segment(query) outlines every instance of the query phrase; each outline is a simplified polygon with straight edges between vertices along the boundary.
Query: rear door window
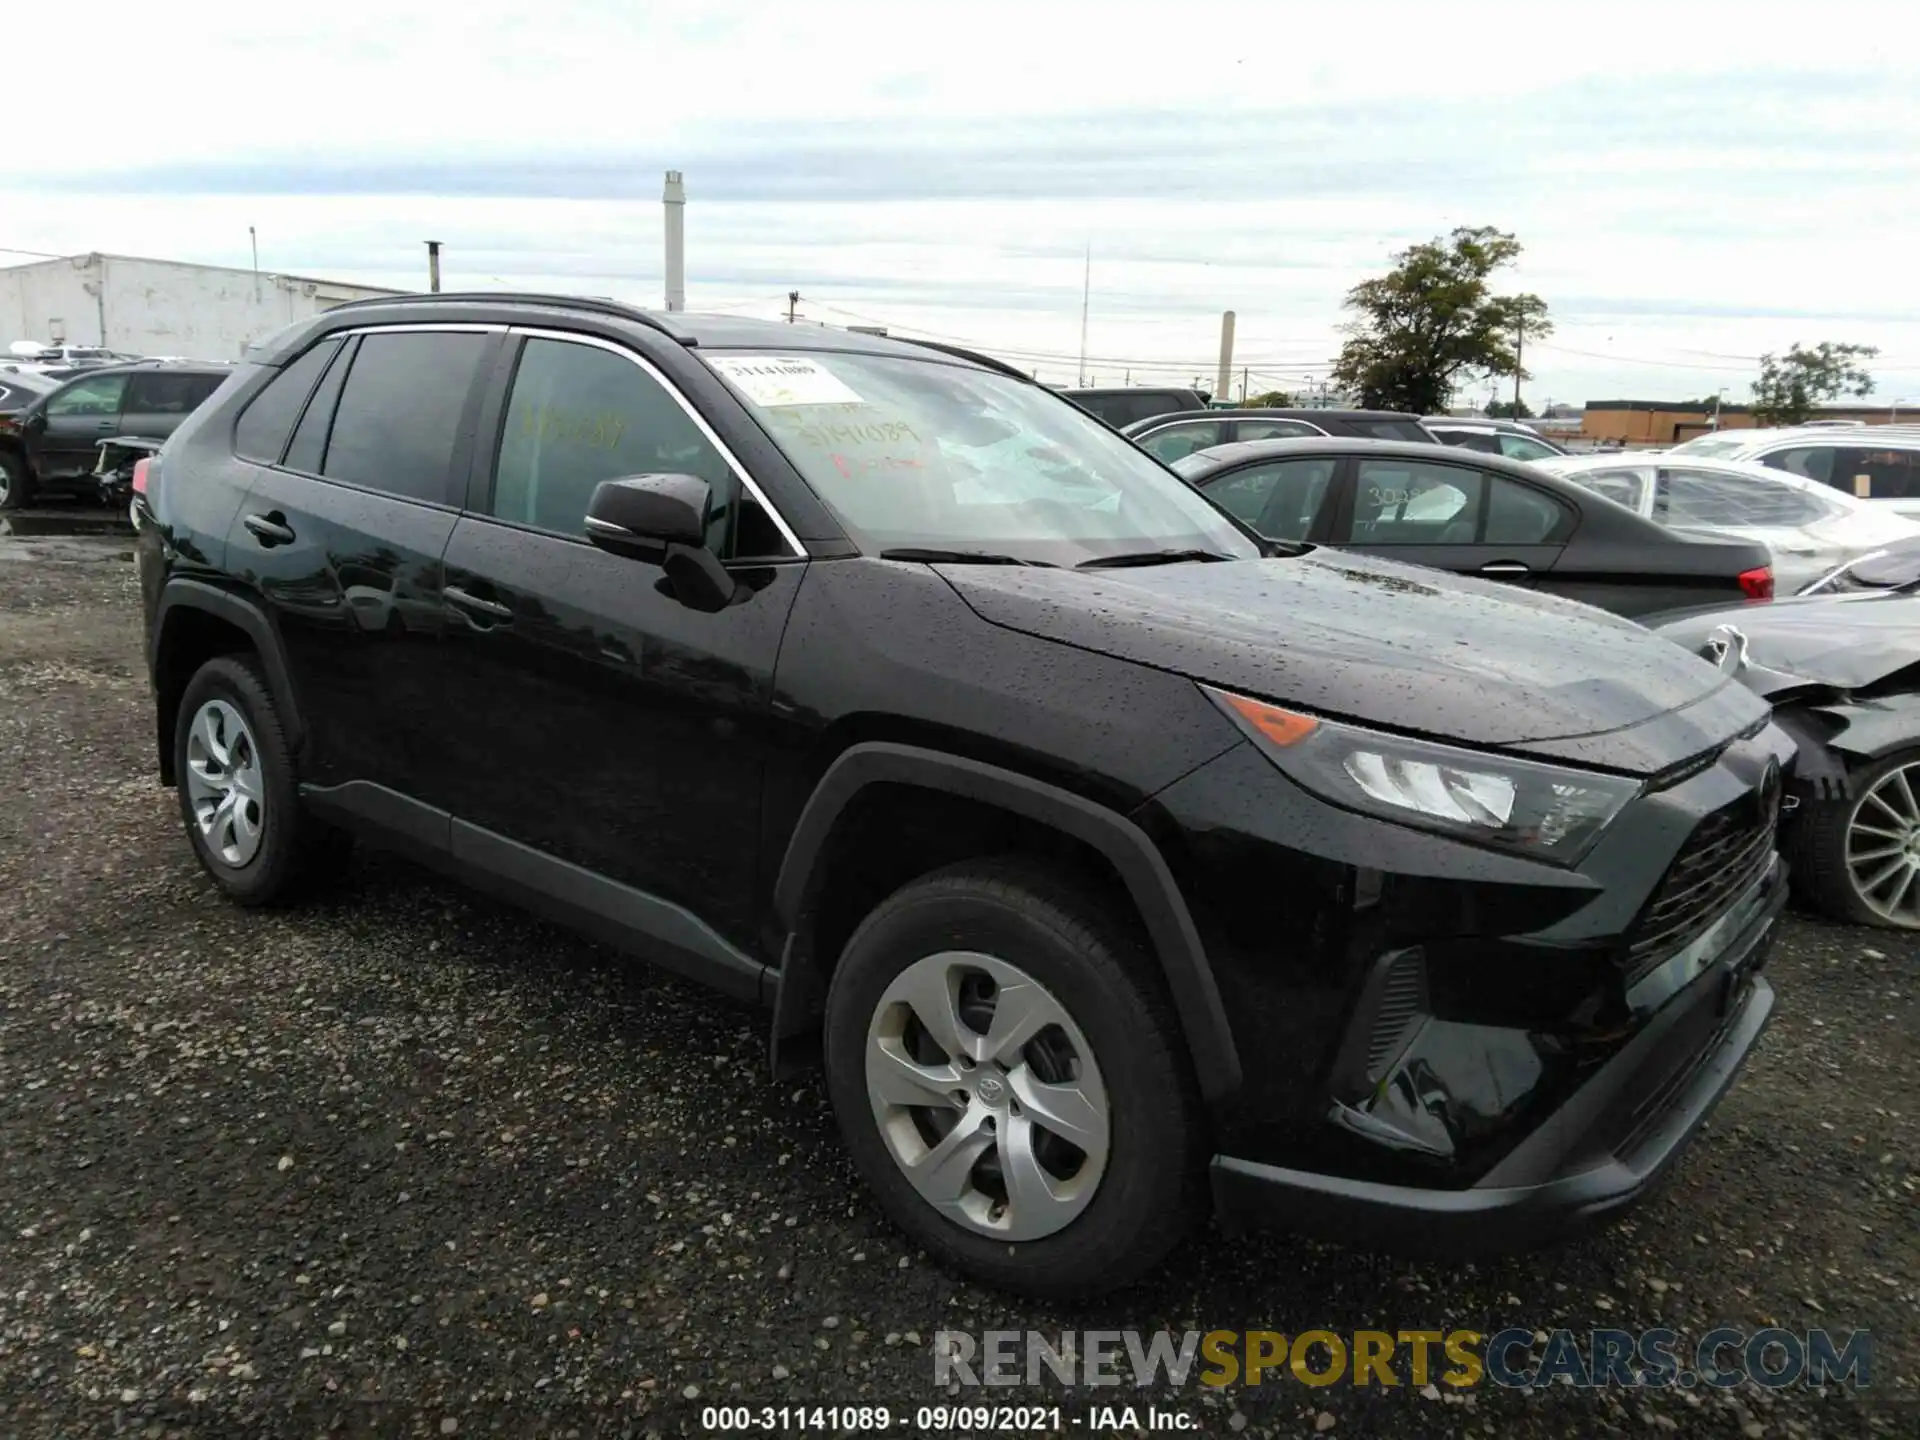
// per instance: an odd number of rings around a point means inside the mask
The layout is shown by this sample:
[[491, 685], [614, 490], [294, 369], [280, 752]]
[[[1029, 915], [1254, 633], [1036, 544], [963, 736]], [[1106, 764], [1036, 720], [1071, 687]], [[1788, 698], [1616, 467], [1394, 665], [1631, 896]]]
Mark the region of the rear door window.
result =
[[1359, 545], [1424, 544], [1470, 544], [1476, 539], [1483, 511], [1484, 475], [1461, 467], [1397, 459], [1363, 460], [1359, 464], [1354, 496], [1352, 543]]
[[139, 372], [130, 377], [124, 410], [143, 414], [182, 417], [192, 411], [218, 388], [224, 377], [210, 374], [160, 371]]
[[1218, 421], [1205, 421], [1188, 424], [1176, 424], [1155, 432], [1141, 440], [1142, 447], [1169, 464], [1199, 450], [1209, 448], [1222, 442], [1224, 425]]
[[442, 504], [450, 500], [452, 462], [458, 433], [489, 336], [465, 332], [404, 332], [364, 336], [352, 361], [336, 409], [320, 473], [328, 478], [406, 499]]
[[340, 340], [328, 340], [309, 349], [282, 368], [249, 403], [235, 426], [235, 451], [243, 457], [269, 464], [279, 464], [291, 433], [319, 377], [340, 346]]

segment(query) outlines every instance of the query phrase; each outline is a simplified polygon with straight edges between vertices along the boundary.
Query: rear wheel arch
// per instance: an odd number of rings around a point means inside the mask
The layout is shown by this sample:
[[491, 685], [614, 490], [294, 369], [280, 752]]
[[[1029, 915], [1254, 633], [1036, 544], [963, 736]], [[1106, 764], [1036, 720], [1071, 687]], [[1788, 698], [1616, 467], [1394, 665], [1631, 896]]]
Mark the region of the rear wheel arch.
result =
[[[790, 836], [773, 893], [774, 921], [783, 942], [774, 1003], [773, 1043], [777, 1068], [781, 1045], [809, 1032], [840, 945], [869, 908], [904, 883], [958, 859], [1027, 852], [1049, 862], [1078, 862], [1130, 904], [1167, 984], [1202, 1097], [1213, 1102], [1233, 1092], [1241, 1082], [1240, 1062], [1217, 985], [1190, 913], [1166, 862], [1145, 832], [1123, 815], [1069, 791], [991, 764], [910, 745], [872, 740], [850, 746], [827, 768]], [[955, 835], [951, 853], [895, 854], [893, 872], [843, 864], [846, 842], [865, 814], [902, 796], [921, 796]], [[851, 894], [853, 904], [835, 904]]]
[[150, 656], [150, 668], [157, 709], [159, 758], [163, 784], [174, 784], [175, 729], [180, 700], [193, 677], [208, 660], [224, 654], [250, 653], [257, 657], [291, 747], [297, 753], [305, 736], [278, 638], [270, 619], [258, 606], [227, 591], [197, 580], [169, 580], [156, 607]]

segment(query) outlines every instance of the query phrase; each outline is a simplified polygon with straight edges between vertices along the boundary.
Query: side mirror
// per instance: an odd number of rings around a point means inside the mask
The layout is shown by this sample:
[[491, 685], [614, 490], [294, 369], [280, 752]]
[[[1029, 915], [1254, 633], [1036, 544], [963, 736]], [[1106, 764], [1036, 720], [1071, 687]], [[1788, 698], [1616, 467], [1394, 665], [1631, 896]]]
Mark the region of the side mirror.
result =
[[600, 482], [593, 493], [584, 522], [586, 534], [594, 545], [615, 554], [660, 565], [666, 572], [666, 583], [674, 597], [691, 608], [711, 613], [732, 604], [738, 592], [737, 583], [705, 543], [712, 505], [711, 488], [706, 480], [687, 474], [650, 474]]
[[659, 561], [668, 545], [704, 547], [712, 496], [707, 481], [688, 474], [650, 474], [600, 482], [593, 493], [585, 519], [585, 531], [593, 543], [613, 553]]

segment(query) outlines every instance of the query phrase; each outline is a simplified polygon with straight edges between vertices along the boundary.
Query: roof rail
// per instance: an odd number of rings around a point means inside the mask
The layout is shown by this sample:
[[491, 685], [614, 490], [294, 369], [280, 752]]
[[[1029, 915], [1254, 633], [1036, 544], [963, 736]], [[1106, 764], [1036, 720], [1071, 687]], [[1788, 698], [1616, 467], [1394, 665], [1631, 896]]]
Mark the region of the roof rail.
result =
[[616, 301], [584, 297], [530, 292], [415, 292], [353, 300], [331, 308], [327, 313], [426, 302], [554, 306], [588, 311], [634, 321], [652, 328], [687, 347], [696, 347], [696, 339], [675, 331], [654, 313]]
[[934, 341], [895, 336], [887, 336], [897, 342], [919, 346], [974, 363], [990, 370], [1030, 383], [1036, 383], [1032, 376], [1004, 361], [964, 348]]

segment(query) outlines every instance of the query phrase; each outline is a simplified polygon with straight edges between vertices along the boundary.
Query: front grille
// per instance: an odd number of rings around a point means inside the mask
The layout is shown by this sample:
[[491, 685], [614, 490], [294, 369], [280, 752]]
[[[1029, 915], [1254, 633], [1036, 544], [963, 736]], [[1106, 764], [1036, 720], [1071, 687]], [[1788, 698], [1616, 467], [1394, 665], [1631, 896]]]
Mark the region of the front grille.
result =
[[1629, 939], [1625, 960], [1629, 986], [1704, 933], [1764, 871], [1773, 855], [1778, 815], [1777, 806], [1760, 815], [1749, 797], [1702, 820], [1673, 863]]

